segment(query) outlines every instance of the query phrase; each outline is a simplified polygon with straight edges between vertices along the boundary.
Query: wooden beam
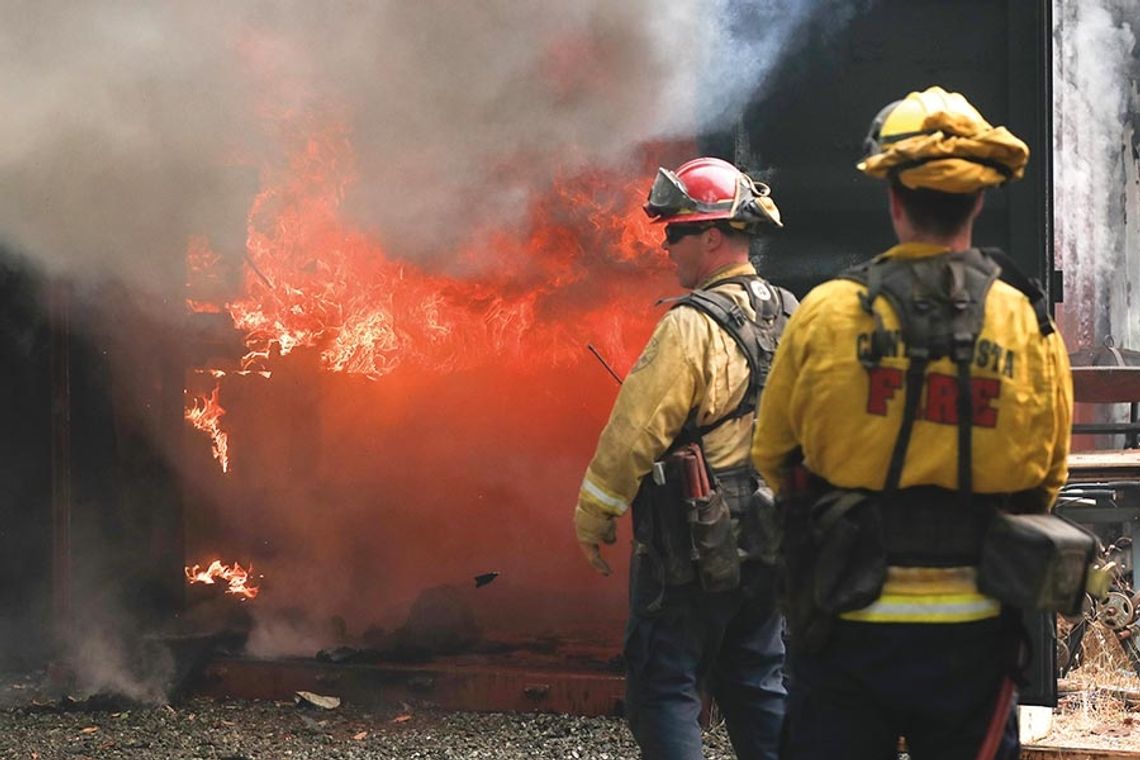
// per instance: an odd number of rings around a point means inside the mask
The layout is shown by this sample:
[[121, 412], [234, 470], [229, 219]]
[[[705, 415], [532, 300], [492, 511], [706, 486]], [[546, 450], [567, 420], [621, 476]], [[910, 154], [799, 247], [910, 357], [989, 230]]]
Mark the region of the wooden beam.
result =
[[1074, 397], [1077, 402], [1096, 403], [1115, 403], [1140, 402], [1140, 367], [1072, 367]]

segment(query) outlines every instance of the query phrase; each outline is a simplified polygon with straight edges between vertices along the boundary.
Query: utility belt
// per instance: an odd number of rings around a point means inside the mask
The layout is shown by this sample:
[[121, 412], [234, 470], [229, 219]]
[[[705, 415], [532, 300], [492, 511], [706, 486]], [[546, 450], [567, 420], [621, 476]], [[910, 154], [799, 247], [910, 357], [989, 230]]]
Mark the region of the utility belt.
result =
[[970, 509], [964, 509], [958, 493], [934, 486], [921, 486], [902, 490], [889, 500], [875, 493], [875, 503], [880, 515], [883, 548], [887, 565], [912, 567], [945, 567], [976, 566], [980, 562], [986, 531], [995, 513], [1025, 511], [1022, 505], [1030, 494], [1007, 493], [997, 494], [975, 494], [970, 498]]
[[753, 562], [775, 563], [777, 554], [775, 506], [769, 489], [760, 485], [760, 478], [749, 465], [712, 471], [707, 465], [698, 445], [689, 443], [654, 464], [654, 470], [644, 479], [632, 505], [634, 536], [631, 576], [631, 601], [636, 612], [647, 614], [661, 610], [667, 589], [687, 586], [709, 592], [727, 591], [741, 587], [741, 565]]
[[784, 530], [781, 558], [785, 569], [784, 605], [789, 624], [800, 645], [809, 649], [821, 646], [837, 614], [865, 608], [880, 596], [889, 566], [924, 567], [978, 566], [978, 590], [1006, 604], [1026, 610], [1074, 613], [1083, 599], [1086, 577], [1095, 549], [1095, 540], [1089, 533], [1058, 517], [1046, 514], [1024, 514], [1042, 510], [1037, 493], [974, 494], [965, 506], [958, 493], [934, 487], [901, 489], [889, 497], [878, 492], [837, 488], [809, 474], [792, 480], [799, 483], [778, 506]]

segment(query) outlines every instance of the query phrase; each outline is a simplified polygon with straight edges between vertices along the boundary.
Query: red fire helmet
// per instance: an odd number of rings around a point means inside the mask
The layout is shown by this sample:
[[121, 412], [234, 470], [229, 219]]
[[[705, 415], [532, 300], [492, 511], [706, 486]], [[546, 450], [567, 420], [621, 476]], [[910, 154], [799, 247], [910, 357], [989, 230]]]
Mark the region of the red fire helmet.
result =
[[739, 229], [750, 231], [763, 222], [781, 227], [779, 210], [770, 196], [770, 188], [763, 183], [756, 181], [726, 161], [712, 157], [702, 157], [688, 161], [674, 172], [664, 168], [659, 169], [644, 209], [655, 223], [685, 223], [724, 220]]

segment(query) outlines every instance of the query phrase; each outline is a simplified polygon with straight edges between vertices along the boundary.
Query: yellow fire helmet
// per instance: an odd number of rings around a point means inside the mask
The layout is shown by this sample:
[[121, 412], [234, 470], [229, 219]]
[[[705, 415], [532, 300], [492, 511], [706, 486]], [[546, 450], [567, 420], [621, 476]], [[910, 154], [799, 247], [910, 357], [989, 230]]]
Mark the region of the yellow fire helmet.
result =
[[911, 92], [903, 99], [887, 105], [874, 119], [864, 145], [866, 156], [856, 167], [870, 177], [895, 179], [910, 189], [924, 188], [949, 193], [970, 193], [1019, 179], [1023, 176], [1029, 153], [1027, 145], [1004, 127], [994, 127], [959, 93], [933, 86], [922, 92]]

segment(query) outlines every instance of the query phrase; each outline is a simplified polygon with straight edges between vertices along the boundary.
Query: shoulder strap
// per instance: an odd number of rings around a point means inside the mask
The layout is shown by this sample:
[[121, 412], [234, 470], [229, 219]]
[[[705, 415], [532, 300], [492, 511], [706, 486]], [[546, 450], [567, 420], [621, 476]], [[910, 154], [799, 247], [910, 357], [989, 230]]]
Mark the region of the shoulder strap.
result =
[[984, 323], [985, 302], [992, 284], [999, 277], [1000, 267], [978, 248], [949, 254], [948, 263], [950, 278], [947, 296], [950, 307], [950, 355], [957, 367], [958, 467], [958, 495], [963, 507], [969, 506], [972, 491], [972, 464], [973, 394], [970, 372], [975, 346]]
[[[715, 282], [714, 288], [727, 284], [737, 284], [743, 289], [757, 318], [757, 322], [763, 325], [769, 325], [781, 317], [787, 318], [799, 303], [790, 292], [783, 288], [773, 285], [757, 275], [740, 275]], [[716, 293], [715, 290], [694, 292]]]
[[744, 355], [749, 368], [750, 376], [749, 389], [738, 408], [720, 421], [724, 421], [746, 414], [755, 409], [755, 400], [751, 397], [759, 380], [761, 360], [757, 335], [757, 327], [740, 306], [727, 296], [711, 291], [699, 291], [694, 291], [677, 301], [673, 307], [688, 306], [707, 315], [734, 340]]
[[781, 312], [784, 319], [790, 318], [799, 305], [799, 302], [795, 295], [789, 290], [780, 286], [775, 286], [775, 289], [778, 293], [780, 302]]
[[685, 429], [694, 441], [728, 421], [742, 417], [755, 411], [759, 394], [767, 379], [769, 361], [764, 354], [774, 352], [777, 338], [796, 302], [793, 295], [789, 304], [784, 289], [774, 287], [757, 275], [743, 275], [716, 282], [718, 287], [727, 283], [740, 285], [744, 290], [758, 318], [754, 322], [732, 298], [712, 290], [696, 290], [674, 301], [671, 308], [687, 306], [707, 315], [730, 336], [741, 350], [749, 367], [749, 384], [741, 401], [733, 411], [708, 425], [697, 427], [693, 413], [685, 423]]
[[1042, 336], [1047, 336], [1054, 332], [1055, 328], [1049, 313], [1049, 308], [1045, 292], [1038, 280], [1026, 275], [1007, 254], [995, 247], [987, 247], [979, 249], [982, 253], [1000, 266], [1000, 280], [1010, 285], [1024, 294], [1029, 300], [1034, 310]]
[[[874, 321], [874, 328], [869, 337], [869, 345], [867, 351], [859, 356], [859, 360], [868, 370], [878, 365], [882, 358], [889, 353], [893, 355], [898, 340], [884, 328], [881, 316], [874, 307], [874, 303], [881, 294], [891, 300], [892, 296], [883, 292], [885, 277], [883, 267], [892, 265], [893, 261], [881, 256], [853, 266], [838, 275], [836, 279], [843, 279], [853, 281], [865, 287], [865, 291], [859, 294], [860, 308]], [[901, 309], [898, 304], [892, 303], [897, 313], [901, 314]]]

